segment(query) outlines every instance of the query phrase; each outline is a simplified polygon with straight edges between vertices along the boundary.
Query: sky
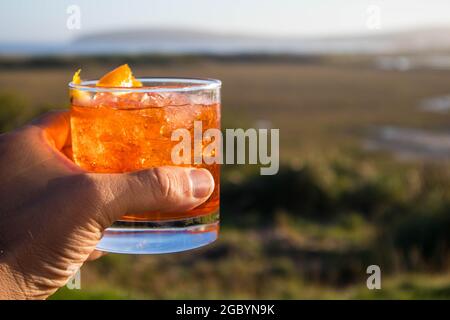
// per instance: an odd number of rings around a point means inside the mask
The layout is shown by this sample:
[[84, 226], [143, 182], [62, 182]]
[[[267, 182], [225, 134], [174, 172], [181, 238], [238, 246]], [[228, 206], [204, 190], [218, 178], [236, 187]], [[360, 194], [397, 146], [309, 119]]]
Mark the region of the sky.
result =
[[[189, 29], [237, 34], [283, 36], [328, 36], [413, 29], [425, 27], [443, 27], [450, 26], [450, 0], [239, 0], [94, 0], [1, 0], [0, 5], [0, 42], [44, 42], [53, 43], [66, 42], [79, 36], [96, 32], [148, 28]], [[72, 5], [78, 6], [80, 14], [80, 28], [67, 28], [67, 21], [70, 15], [66, 10]], [[376, 27], [369, 27], [370, 21], [376, 14]]]

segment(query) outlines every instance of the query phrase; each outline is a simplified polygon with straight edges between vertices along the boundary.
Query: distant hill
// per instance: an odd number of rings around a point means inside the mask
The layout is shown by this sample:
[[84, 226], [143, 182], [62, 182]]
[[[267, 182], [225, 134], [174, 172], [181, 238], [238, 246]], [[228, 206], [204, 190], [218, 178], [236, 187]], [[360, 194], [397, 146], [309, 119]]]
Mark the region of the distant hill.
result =
[[146, 51], [193, 52], [219, 52], [226, 53], [247, 52], [282, 53], [360, 53], [367, 52], [371, 53], [409, 51], [450, 50], [450, 28], [418, 30], [387, 33], [375, 32], [364, 35], [314, 38], [302, 37], [271, 37], [240, 35], [206, 32], [200, 31], [160, 29], [107, 32], [82, 36], [74, 41], [72, 45], [112, 47], [121, 46], [126, 50], [135, 51], [142, 50]]
[[16, 52], [23, 53], [52, 53], [59, 54], [70, 53], [81, 54], [104, 53], [117, 53], [121, 54], [134, 53], [198, 53], [221, 54], [260, 53], [312, 54], [343, 53], [382, 53], [446, 51], [450, 51], [450, 28], [431, 28], [426, 29], [385, 33], [381, 31], [368, 32], [367, 34], [317, 38], [307, 37], [269, 37], [218, 33], [202, 31], [167, 29], [139, 29], [135, 30], [102, 32], [84, 35], [69, 43], [56, 45], [4, 44], [0, 44], [0, 53]]
[[254, 38], [249, 36], [225, 34], [190, 30], [164, 29], [137, 29], [135, 30], [115, 31], [101, 32], [82, 36], [76, 39], [74, 43], [82, 43], [102, 41], [103, 42], [117, 41], [122, 42], [132, 42], [145, 40], [168, 41], [184, 41], [188, 40], [195, 41], [199, 40], [204, 41], [213, 40], [218, 38], [223, 39], [235, 40], [238, 39], [246, 39], [246, 40]]

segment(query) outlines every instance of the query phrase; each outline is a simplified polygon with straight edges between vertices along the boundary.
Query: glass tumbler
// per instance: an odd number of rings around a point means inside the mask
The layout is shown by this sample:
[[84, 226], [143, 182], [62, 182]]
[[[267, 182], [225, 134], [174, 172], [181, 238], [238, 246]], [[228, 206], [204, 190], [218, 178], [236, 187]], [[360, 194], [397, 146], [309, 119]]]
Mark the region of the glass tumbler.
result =
[[[221, 148], [205, 148], [214, 139], [204, 133], [215, 129], [220, 132], [220, 93], [221, 81], [212, 79], [172, 78], [140, 78], [143, 86], [134, 88], [96, 87], [96, 80], [84, 81], [80, 84], [69, 83], [71, 95], [71, 130], [73, 159], [75, 163], [88, 172], [103, 173], [122, 173], [162, 166], [177, 166], [203, 168], [209, 170], [215, 180], [215, 188], [209, 199], [201, 205], [191, 210], [183, 212], [129, 212], [105, 231], [96, 249], [108, 252], [138, 254], [156, 254], [182, 251], [202, 246], [212, 242], [218, 238], [219, 222], [220, 162], [199, 161], [206, 152], [213, 153], [220, 152]], [[180, 139], [174, 139], [174, 134], [180, 129], [191, 137], [190, 151], [180, 155], [182, 160], [174, 160], [174, 148], [179, 147]]]

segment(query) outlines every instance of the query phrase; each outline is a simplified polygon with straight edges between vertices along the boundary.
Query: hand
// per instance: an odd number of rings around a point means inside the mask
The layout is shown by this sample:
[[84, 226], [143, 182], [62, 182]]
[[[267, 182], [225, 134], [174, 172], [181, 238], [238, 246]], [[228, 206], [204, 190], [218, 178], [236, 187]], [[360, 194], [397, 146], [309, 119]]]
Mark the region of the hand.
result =
[[100, 253], [94, 250], [105, 229], [127, 212], [142, 212], [147, 210], [174, 211], [178, 210], [183, 211], [191, 209], [206, 201], [214, 189], [214, 181], [210, 173], [204, 169], [173, 167], [161, 167], [131, 173], [117, 174], [98, 174], [85, 172], [68, 159], [61, 151], [66, 147], [69, 134], [69, 114], [65, 112], [53, 112], [13, 132], [0, 135], [0, 298], [24, 299], [45, 298], [66, 284], [77, 268], [90, 258], [98, 257]]

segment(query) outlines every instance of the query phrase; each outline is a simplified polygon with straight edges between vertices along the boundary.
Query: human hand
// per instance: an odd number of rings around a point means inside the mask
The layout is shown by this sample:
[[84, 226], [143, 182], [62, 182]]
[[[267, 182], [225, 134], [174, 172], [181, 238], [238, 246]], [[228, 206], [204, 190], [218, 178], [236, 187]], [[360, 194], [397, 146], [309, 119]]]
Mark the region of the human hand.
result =
[[127, 212], [141, 212], [149, 210], [168, 211], [184, 211], [194, 208], [208, 199], [214, 188], [214, 180], [210, 173], [204, 169], [173, 167], [163, 167], [122, 174], [106, 174], [86, 173], [63, 154], [62, 150], [68, 146], [70, 128], [68, 112], [52, 112], [13, 132], [0, 135], [0, 298], [25, 299], [42, 299], [48, 297], [60, 287], [64, 286], [76, 270], [87, 260], [101, 255], [95, 248], [105, 229]]

